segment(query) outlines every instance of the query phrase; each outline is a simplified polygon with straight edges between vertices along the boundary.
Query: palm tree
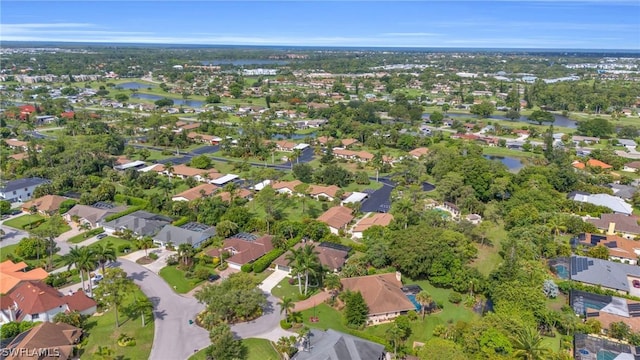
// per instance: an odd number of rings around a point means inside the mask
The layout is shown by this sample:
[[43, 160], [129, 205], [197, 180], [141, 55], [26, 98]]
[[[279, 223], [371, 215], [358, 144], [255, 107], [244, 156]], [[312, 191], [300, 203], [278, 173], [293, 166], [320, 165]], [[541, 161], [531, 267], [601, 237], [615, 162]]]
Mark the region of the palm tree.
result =
[[280, 307], [280, 314], [285, 313], [285, 317], [288, 321], [293, 310], [295, 306], [293, 299], [287, 297], [283, 297], [283, 298], [278, 304]]
[[306, 244], [302, 250], [299, 264], [300, 270], [304, 273], [305, 277], [305, 283], [304, 294], [306, 295], [308, 292], [309, 279], [309, 275], [315, 276], [319, 273], [317, 271], [319, 267], [318, 253], [313, 245]]
[[341, 290], [342, 286], [342, 284], [339, 277], [335, 274], [330, 274], [325, 277], [325, 278], [323, 282], [326, 289], [327, 289], [331, 292], [332, 296], [335, 296], [337, 292]]
[[174, 170], [175, 170], [172, 162], [168, 162], [164, 165], [165, 171], [166, 171], [168, 176], [169, 176], [169, 180], [171, 181], [173, 174]]
[[150, 236], [145, 236], [135, 241], [136, 242], [136, 246], [140, 249], [144, 249], [145, 251], [145, 257], [148, 257], [148, 249], [152, 247], [153, 245], [153, 240]]
[[184, 266], [188, 266], [191, 262], [196, 252], [192, 245], [187, 243], [184, 243], [179, 245], [178, 250], [178, 254], [181, 259], [181, 261]]
[[296, 276], [298, 280], [299, 293], [302, 294], [302, 288], [301, 277], [302, 273], [299, 265], [302, 251], [299, 247], [298, 249], [294, 248], [293, 247], [285, 257], [288, 262], [288, 265], [291, 269], [292, 275]]
[[145, 327], [145, 317], [146, 313], [152, 310], [153, 310], [154, 305], [153, 304], [148, 298], [143, 296], [142, 298], [135, 297], [133, 307], [134, 305], [134, 310], [140, 314], [142, 323], [142, 327]]
[[98, 243], [93, 246], [93, 252], [95, 260], [97, 260], [100, 265], [103, 276], [105, 272], [105, 264], [110, 261], [114, 261], [117, 259], [115, 247], [111, 241], [109, 241], [105, 244]]
[[95, 264], [95, 260], [93, 254], [92, 249], [88, 247], [79, 247], [76, 245], [75, 247], [71, 248], [69, 253], [63, 256], [63, 260], [65, 265], [67, 265], [67, 269], [70, 270], [72, 266], [79, 270], [82, 285], [82, 289], [85, 290], [85, 284], [84, 275], [85, 271], [90, 272], [93, 268]]
[[430, 294], [423, 290], [416, 294], [416, 301], [421, 305], [422, 317], [424, 321], [425, 314], [425, 310], [426, 306], [431, 304], [432, 300], [432, 298]]
[[398, 346], [402, 341], [403, 338], [405, 334], [405, 331], [396, 325], [394, 324], [393, 326], [387, 329], [386, 334], [386, 338], [393, 344], [394, 350], [394, 358], [398, 359], [397, 352]]
[[543, 340], [540, 334], [535, 330], [531, 328], [527, 328], [520, 331], [516, 332], [512, 340], [514, 349], [515, 349], [513, 356], [518, 359], [529, 360], [540, 360], [547, 359], [550, 352], [550, 350], [542, 345]]

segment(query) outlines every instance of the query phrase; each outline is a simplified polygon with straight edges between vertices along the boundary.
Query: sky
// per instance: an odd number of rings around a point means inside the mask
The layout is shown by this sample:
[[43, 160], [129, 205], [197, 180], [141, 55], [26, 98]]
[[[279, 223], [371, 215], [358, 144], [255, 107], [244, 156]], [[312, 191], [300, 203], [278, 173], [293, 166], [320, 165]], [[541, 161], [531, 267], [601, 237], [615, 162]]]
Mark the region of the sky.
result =
[[454, 0], [392, 1], [307, 1], [299, 0], [281, 1], [134, 1], [60, 1], [2, 0], [0, 7], [0, 41], [48, 41], [220, 45], [330, 46], [361, 47], [532, 48], [567, 49], [640, 49], [640, 0], [616, 0], [458, 1]]

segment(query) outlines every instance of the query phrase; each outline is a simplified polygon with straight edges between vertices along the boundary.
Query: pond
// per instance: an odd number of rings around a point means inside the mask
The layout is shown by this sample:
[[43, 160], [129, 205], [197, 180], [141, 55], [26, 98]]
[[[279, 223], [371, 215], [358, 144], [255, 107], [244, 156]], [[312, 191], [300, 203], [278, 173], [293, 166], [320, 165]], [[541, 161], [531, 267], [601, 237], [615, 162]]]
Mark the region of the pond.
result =
[[154, 87], [154, 85], [137, 82], [127, 82], [116, 85], [116, 88], [129, 89], [146, 89], [152, 87]]
[[[193, 100], [186, 100], [174, 98], [170, 98], [170, 99], [174, 101], [174, 106], [186, 106], [196, 108], [202, 107], [204, 103], [203, 101]], [[134, 98], [154, 101], [159, 100], [165, 98], [169, 98], [164, 96], [149, 94], [134, 93], [129, 96], [132, 98]]]
[[289, 61], [282, 60], [260, 59], [239, 59], [235, 60], [218, 60], [202, 61], [201, 64], [206, 66], [211, 65], [232, 65], [236, 66], [257, 65], [284, 65], [289, 63]]
[[[555, 119], [556, 120], [552, 123], [554, 126], [558, 126], [570, 128], [577, 128], [576, 121], [569, 118], [561, 115], [553, 114]], [[446, 116], [452, 118], [478, 118], [471, 114], [447, 113]], [[521, 116], [519, 120], [513, 122], [521, 122], [531, 124], [539, 124], [536, 122], [530, 121], [527, 117]], [[501, 115], [492, 115], [487, 118], [489, 119], [504, 120], [511, 121], [511, 120]], [[428, 118], [430, 114], [425, 112], [422, 117], [424, 119]], [[552, 125], [549, 123], [542, 123], [547, 126]]]
[[520, 159], [514, 157], [502, 156], [487, 155], [483, 155], [483, 157], [490, 160], [494, 160], [499, 161], [505, 165], [511, 171], [517, 171], [524, 167], [524, 165], [521, 161]]

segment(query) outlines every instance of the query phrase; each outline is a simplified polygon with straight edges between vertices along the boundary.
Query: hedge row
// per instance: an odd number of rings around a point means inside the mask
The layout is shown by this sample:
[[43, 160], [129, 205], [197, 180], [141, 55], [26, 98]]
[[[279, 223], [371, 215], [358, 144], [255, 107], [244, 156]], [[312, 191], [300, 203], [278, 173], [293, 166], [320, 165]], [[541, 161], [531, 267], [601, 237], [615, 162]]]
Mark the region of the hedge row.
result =
[[178, 227], [183, 225], [189, 222], [189, 217], [184, 216], [173, 222], [172, 225]]
[[119, 203], [123, 203], [128, 205], [137, 206], [143, 208], [148, 207], [149, 203], [147, 200], [140, 198], [125, 195], [121, 194], [117, 194], [114, 196], [114, 200]]
[[133, 206], [121, 212], [108, 216], [105, 218], [105, 222], [108, 222], [124, 216], [139, 210], [143, 210], [143, 207], [137, 206]]
[[246, 273], [250, 273], [253, 269], [253, 265], [252, 263], [248, 263], [241, 266], [241, 271]]
[[253, 271], [256, 273], [260, 273], [270, 266], [270, 264], [285, 252], [284, 250], [280, 249], [273, 249], [253, 263]]

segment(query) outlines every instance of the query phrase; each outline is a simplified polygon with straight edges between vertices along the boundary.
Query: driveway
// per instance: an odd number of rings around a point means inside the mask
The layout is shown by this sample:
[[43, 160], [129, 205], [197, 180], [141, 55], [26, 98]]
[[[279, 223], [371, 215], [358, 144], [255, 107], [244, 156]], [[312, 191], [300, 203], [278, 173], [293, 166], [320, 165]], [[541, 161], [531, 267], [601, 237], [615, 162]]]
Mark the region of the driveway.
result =
[[280, 326], [280, 320], [284, 319], [284, 313], [280, 314], [280, 307], [278, 304], [279, 300], [269, 293], [264, 292], [267, 299], [267, 304], [263, 310], [263, 315], [259, 318], [253, 321], [232, 325], [231, 329], [237, 337], [244, 338], [261, 338], [276, 341], [283, 336], [295, 336], [298, 334], [284, 330]]
[[119, 259], [117, 263], [141, 289], [154, 305], [154, 316], [155, 320], [154, 341], [149, 359], [186, 359], [197, 350], [210, 346], [210, 341], [208, 331], [194, 324], [190, 325], [188, 320], [193, 320], [200, 311], [204, 310], [205, 306], [194, 299], [176, 294], [162, 278], [148, 269], [129, 260]]
[[370, 212], [389, 212], [391, 203], [390, 199], [391, 193], [394, 188], [393, 183], [380, 177], [379, 181], [384, 185], [379, 189], [370, 194], [367, 199], [363, 202], [361, 206], [361, 210], [363, 213]]

